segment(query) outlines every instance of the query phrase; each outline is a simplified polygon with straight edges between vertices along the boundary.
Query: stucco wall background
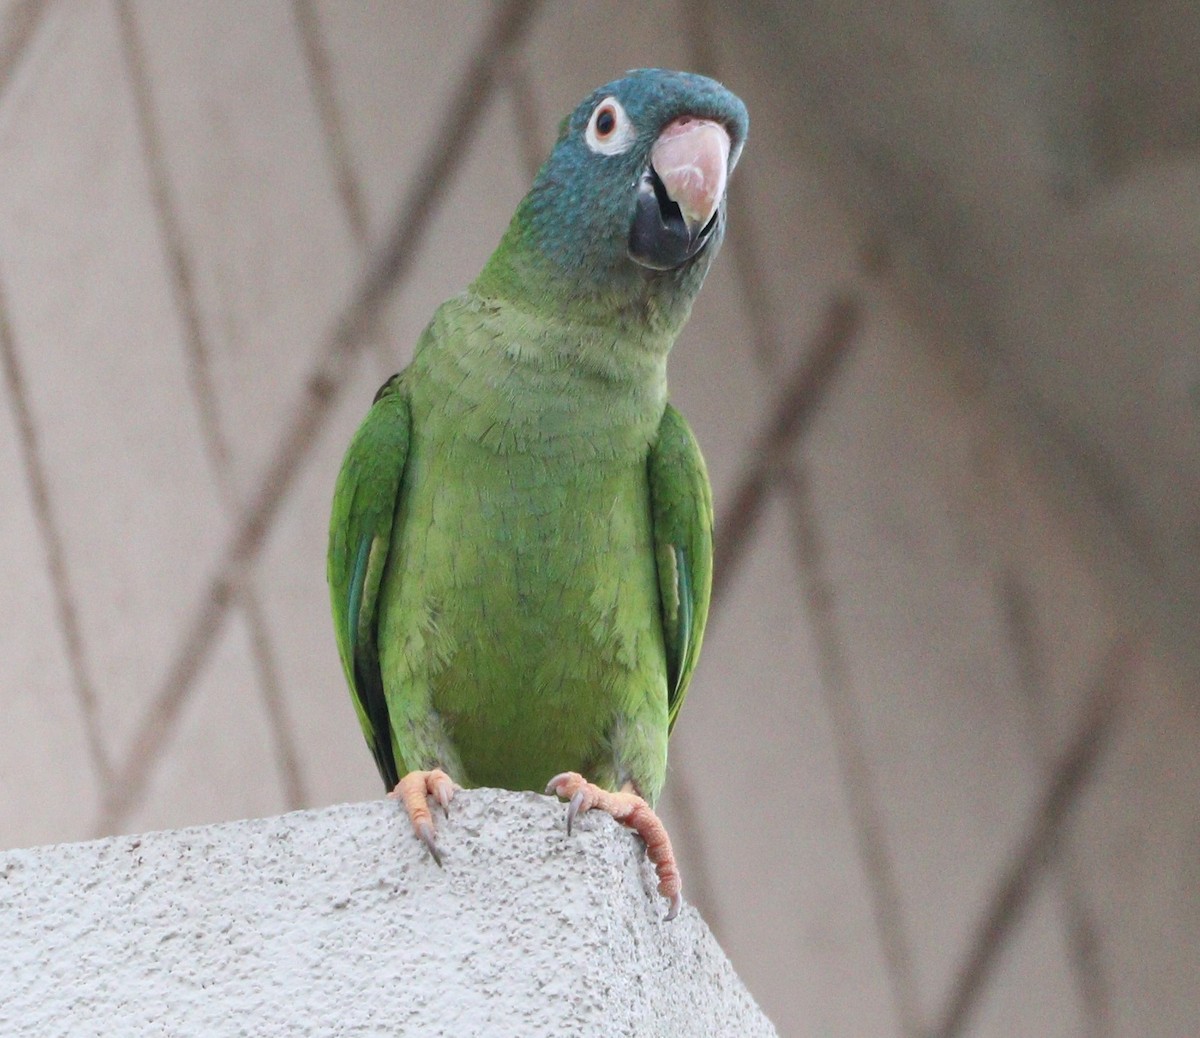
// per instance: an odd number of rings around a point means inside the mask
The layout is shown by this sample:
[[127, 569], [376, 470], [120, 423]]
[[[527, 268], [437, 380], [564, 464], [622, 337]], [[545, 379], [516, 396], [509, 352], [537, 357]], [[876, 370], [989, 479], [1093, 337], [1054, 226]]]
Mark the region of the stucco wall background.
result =
[[733, 187], [730, 237], [670, 364], [672, 391], [709, 457], [719, 522], [718, 592], [703, 661], [674, 740], [665, 808], [688, 891], [782, 1035], [1192, 1035], [1200, 957], [1200, 652], [1200, 461], [1197, 263], [1200, 17], [1171, 4], [770, 3], [465, 4], [0, 0], [0, 846], [12, 847], [258, 815], [379, 795], [336, 662], [322, 580], [327, 503], [340, 455], [380, 381], [404, 363], [433, 306], [472, 277], [497, 240], [564, 114], [589, 90], [629, 66], [680, 65], [719, 75], [748, 102], [754, 126]]

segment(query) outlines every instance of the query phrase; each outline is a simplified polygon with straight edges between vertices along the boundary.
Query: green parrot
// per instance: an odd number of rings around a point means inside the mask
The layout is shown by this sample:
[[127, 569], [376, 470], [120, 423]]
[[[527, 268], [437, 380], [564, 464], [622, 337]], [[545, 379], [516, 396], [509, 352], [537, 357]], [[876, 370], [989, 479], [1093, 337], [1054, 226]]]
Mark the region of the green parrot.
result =
[[643, 836], [672, 919], [679, 910], [681, 883], [669, 840], [652, 807], [665, 782], [668, 740], [698, 660], [709, 605], [712, 567], [712, 503], [705, 465], [687, 422], [667, 401], [666, 359], [725, 234], [726, 182], [748, 135], [744, 103], [713, 79], [681, 71], [635, 70], [593, 92], [561, 125], [556, 144], [479, 277], [463, 292], [440, 305], [421, 337], [410, 365], [383, 385], [348, 449], [334, 491], [327, 572], [337, 644], [359, 722], [388, 791], [403, 802], [415, 832], [441, 864], [427, 797], [447, 807], [459, 784], [542, 790], [571, 798], [567, 823], [592, 807], [607, 811]]

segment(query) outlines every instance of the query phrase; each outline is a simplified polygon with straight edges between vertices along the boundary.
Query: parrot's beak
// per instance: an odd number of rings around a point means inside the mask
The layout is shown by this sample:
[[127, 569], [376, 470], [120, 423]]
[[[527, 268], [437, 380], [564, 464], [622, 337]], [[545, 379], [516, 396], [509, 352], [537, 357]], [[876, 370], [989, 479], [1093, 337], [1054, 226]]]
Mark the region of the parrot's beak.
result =
[[724, 198], [729, 166], [730, 138], [725, 128], [713, 120], [684, 116], [671, 122], [661, 133], [651, 149], [649, 164], [639, 180], [636, 210], [630, 233], [629, 254], [639, 264], [657, 270], [672, 269], [694, 257], [705, 246], [717, 224], [718, 211]]

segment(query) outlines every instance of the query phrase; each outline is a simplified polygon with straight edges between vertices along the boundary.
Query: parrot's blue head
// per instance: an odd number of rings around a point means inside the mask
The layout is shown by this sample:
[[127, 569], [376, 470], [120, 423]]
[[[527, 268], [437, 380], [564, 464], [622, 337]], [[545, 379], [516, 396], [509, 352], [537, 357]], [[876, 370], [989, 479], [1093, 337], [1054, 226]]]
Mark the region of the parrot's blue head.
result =
[[748, 114], [742, 101], [715, 80], [695, 74], [657, 69], [634, 70], [592, 92], [561, 125], [558, 139], [489, 267], [511, 290], [518, 278], [502, 276], [502, 268], [522, 267], [520, 280], [541, 279], [544, 298], [565, 297], [573, 307], [587, 309], [614, 307], [627, 313], [659, 314], [673, 325], [682, 321], [724, 236], [726, 217], [726, 184], [747, 137]]

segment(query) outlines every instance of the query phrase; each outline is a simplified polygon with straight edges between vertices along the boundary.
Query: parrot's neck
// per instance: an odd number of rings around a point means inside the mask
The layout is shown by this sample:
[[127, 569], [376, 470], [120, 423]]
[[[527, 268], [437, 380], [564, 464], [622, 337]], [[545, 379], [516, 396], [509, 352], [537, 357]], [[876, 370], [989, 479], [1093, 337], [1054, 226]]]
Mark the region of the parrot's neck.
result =
[[473, 288], [441, 305], [414, 361], [429, 384], [438, 384], [446, 412], [461, 434], [501, 453], [531, 453], [594, 457], [643, 455], [655, 436], [667, 402], [666, 355], [669, 343], [649, 343], [646, 339], [537, 312], [505, 298], [482, 295]]
[[[615, 334], [631, 351], [664, 358], [686, 322], [708, 267], [709, 256], [686, 269], [658, 272], [639, 267], [622, 254], [613, 266], [589, 261], [588, 248], [578, 245], [572, 262], [567, 263], [538, 235], [538, 225], [530, 220], [523, 204], [470, 291], [481, 298], [503, 300], [523, 311], [557, 322], [573, 336], [593, 328], [601, 339], [611, 343]], [[623, 356], [615, 359], [622, 364], [631, 358]]]
[[580, 457], [581, 444], [602, 455], [644, 454], [657, 432], [667, 401], [666, 358], [686, 320], [711, 258], [707, 255], [685, 268], [662, 272], [643, 270], [622, 254], [607, 267], [584, 249], [568, 264], [548, 245], [522, 206], [480, 275], [464, 294], [444, 305], [443, 315], [460, 333], [433, 336], [441, 348], [427, 358], [464, 406], [459, 422], [481, 426], [472, 435], [498, 449], [566, 450]]

